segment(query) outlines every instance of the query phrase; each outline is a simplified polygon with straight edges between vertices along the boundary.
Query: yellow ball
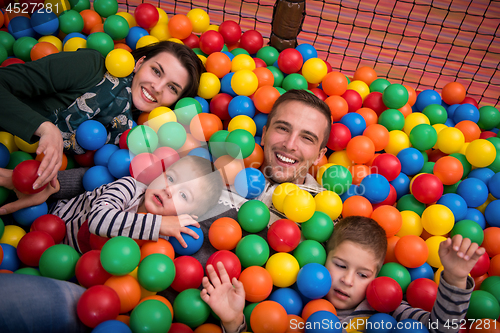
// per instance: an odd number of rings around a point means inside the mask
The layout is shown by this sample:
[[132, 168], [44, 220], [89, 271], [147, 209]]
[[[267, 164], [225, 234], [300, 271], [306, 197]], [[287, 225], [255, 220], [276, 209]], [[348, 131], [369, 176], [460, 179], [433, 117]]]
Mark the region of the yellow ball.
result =
[[173, 38], [170, 38], [167, 40], [173, 42], [184, 45], [184, 42], [181, 40], [177, 38], [171, 37]]
[[296, 282], [297, 276], [300, 269], [299, 263], [295, 257], [291, 254], [282, 252], [278, 252], [271, 256], [268, 260], [266, 264], [265, 268], [270, 274], [272, 278], [274, 285], [281, 288], [285, 288], [290, 286]]
[[434, 280], [436, 284], [439, 284], [440, 279], [442, 271], [444, 270], [444, 266], [440, 266], [434, 274]]
[[143, 287], [141, 286], [140, 285], [141, 295], [140, 299], [144, 299], [146, 297], [155, 295], [158, 293], [155, 291], [149, 291]]
[[199, 54], [197, 55], [200, 60], [201, 60], [203, 65], [206, 66], [207, 57], [206, 57], [203, 55]]
[[22, 228], [16, 225], [6, 225], [4, 228], [4, 232], [1, 238], [0, 239], [0, 243], [10, 244], [11, 245], [17, 248], [18, 243], [21, 239], [26, 233]]
[[272, 195], [272, 202], [274, 206], [279, 212], [283, 212], [283, 203], [285, 198], [291, 191], [299, 189], [299, 187], [295, 184], [286, 182], [281, 184], [276, 187]]
[[231, 63], [231, 70], [232, 72], [236, 72], [243, 69], [253, 71], [256, 67], [254, 59], [250, 56], [246, 54], [239, 54], [234, 57]]
[[413, 211], [404, 210], [406, 211], [401, 211], [402, 225], [400, 229], [396, 234], [396, 236], [401, 237], [408, 235], [413, 235], [420, 236], [423, 230], [422, 222], [421, 221], [421, 217]]
[[352, 90], [354, 90], [358, 92], [362, 98], [363, 101], [369, 93], [370, 95], [370, 89], [368, 85], [364, 82], [360, 80], [355, 80], [348, 84], [347, 89]]
[[0, 131], [0, 143], [6, 146], [6, 147], [9, 151], [11, 153], [15, 151], [18, 151], [18, 148], [15, 142], [15, 140], [14, 136], [10, 133], [4, 131]]
[[160, 42], [158, 41], [160, 40], [156, 37], [151, 35], [147, 35], [142, 37], [137, 41], [136, 46], [137, 49], [153, 44]]
[[131, 272], [127, 274], [131, 276], [135, 279], [138, 280], [138, 266]]
[[201, 33], [205, 32], [208, 28], [210, 24], [210, 19], [208, 14], [204, 10], [199, 8], [196, 8], [189, 11], [186, 16], [188, 17], [192, 24], [193, 30], [193, 32], [197, 33]]
[[147, 125], [152, 128], [156, 133], [160, 127], [164, 124], [168, 122], [176, 122], [177, 120], [176, 114], [170, 108], [163, 106], [154, 109], [149, 113], [148, 118]]
[[425, 173], [419, 173], [417, 174], [411, 178], [409, 186], [410, 192], [410, 194], [413, 194], [412, 190], [412, 186], [415, 179], [419, 176]]
[[168, 24], [168, 16], [166, 12], [162, 9], [158, 7], [157, 6], [157, 10], [159, 14], [159, 19], [157, 23], [158, 24]]
[[319, 184], [322, 184], [322, 177], [324, 172], [331, 166], [336, 165], [336, 163], [327, 163], [319, 167], [316, 175], [316, 179]]
[[346, 150], [341, 150], [343, 151], [336, 151], [331, 154], [328, 159], [328, 162], [343, 166], [347, 168], [355, 164], [354, 163], [351, 159], [348, 158]]
[[461, 148], [459, 152], [461, 154], [465, 156], [466, 156], [466, 152], [468, 147], [470, 143], [471, 142], [465, 142], [463, 146]]
[[389, 142], [387, 146], [383, 149], [387, 152], [396, 156], [400, 151], [406, 148], [410, 148], [410, 141], [408, 136], [405, 132], [398, 130], [394, 130], [389, 132]]
[[430, 122], [428, 118], [425, 114], [417, 112], [416, 112], [409, 114], [405, 119], [405, 124], [403, 129], [405, 133], [409, 136], [411, 132], [412, 129], [416, 126], [422, 124], [426, 124], [430, 125]]
[[58, 38], [54, 36], [50, 35], [46, 35], [48, 36], [43, 36], [38, 39], [39, 42], [48, 42], [54, 45], [58, 50], [60, 53], [63, 49], [63, 46], [62, 41]]
[[126, 50], [122, 49], [115, 49], [110, 51], [106, 57], [105, 62], [106, 67], [110, 74], [116, 77], [125, 77], [129, 75], [133, 72], [135, 66], [135, 62], [134, 58], [130, 52]]
[[442, 236], [433, 236], [428, 238], [425, 242], [428, 248], [429, 252], [427, 263], [431, 266], [437, 268], [441, 266], [443, 266], [442, 265], [438, 252], [440, 243], [447, 240], [446, 239], [446, 238]]
[[58, 16], [64, 11], [72, 9], [71, 8], [71, 6], [68, 0], [45, 0], [44, 3], [44, 9], [49, 10], [53, 12]]
[[155, 37], [159, 40], [162, 41], [166, 41], [171, 38], [172, 38], [168, 29], [168, 25], [164, 23], [158, 23], [150, 30], [150, 35]]
[[66, 41], [66, 42], [63, 47], [63, 51], [68, 52], [72, 52], [77, 50], [80, 48], [86, 48], [87, 43], [86, 39], [79, 37], [73, 37]]
[[302, 70], [302, 74], [307, 82], [315, 84], [320, 83], [326, 75], [328, 71], [326, 64], [322, 59], [318, 58], [309, 58], [303, 65]]
[[446, 154], [458, 153], [465, 142], [465, 138], [463, 134], [459, 129], [453, 127], [449, 127], [442, 130], [438, 133], [438, 137], [436, 145], [437, 145], [437, 148]]
[[256, 74], [250, 70], [246, 69], [242, 69], [234, 73], [231, 79], [231, 86], [234, 92], [239, 95], [248, 96], [252, 95], [256, 91], [258, 87], [258, 78]]
[[220, 92], [221, 84], [219, 79], [214, 73], [206, 72], [201, 75], [198, 93], [199, 96], [205, 99], [211, 99]]
[[342, 211], [343, 205], [342, 201], [339, 195], [332, 191], [325, 190], [317, 194], [314, 198], [316, 206], [316, 210], [324, 213], [328, 215], [332, 220], [336, 220], [340, 215]]
[[486, 207], [491, 203], [494, 199], [493, 199], [488, 196], [487, 200], [481, 205], [477, 207], [474, 207], [478, 210], [484, 215]]
[[477, 139], [470, 142], [466, 150], [466, 157], [469, 162], [474, 166], [480, 168], [486, 167], [493, 163], [495, 159], [497, 154], [495, 146], [489, 141], [484, 139]]
[[32, 144], [30, 144], [27, 142], [16, 136], [15, 135], [14, 139], [16, 146], [21, 150], [28, 153], [35, 153], [38, 148], [39, 142], [39, 141], [36, 142]]
[[301, 189], [296, 189], [298, 190], [291, 191], [285, 198], [283, 202], [283, 211], [287, 218], [295, 222], [300, 223], [304, 222], [310, 219], [313, 215], [316, 209], [316, 205], [315, 201], [313, 197], [310, 193], [306, 191]]
[[256, 125], [254, 121], [251, 117], [244, 115], [238, 115], [231, 119], [228, 125], [228, 131], [231, 132], [234, 130], [238, 129], [242, 129], [246, 130], [252, 134], [254, 137], [256, 133]]
[[218, 25], [210, 24], [208, 28], [206, 29], [207, 31], [211, 30], [219, 32], [217, 31], [219, 31], [219, 27]]
[[431, 235], [444, 235], [451, 231], [454, 225], [455, 219], [453, 212], [447, 207], [443, 205], [439, 204], [435, 204], [427, 207], [424, 211], [421, 219], [423, 228]]
[[[128, 22], [129, 28], [131, 28], [137, 26], [136, 20], [135, 19], [133, 15], [127, 12], [119, 12], [115, 15], [118, 15], [124, 18]], [[158, 22], [160, 22], [159, 20]]]
[[[435, 124], [431, 126], [436, 130], [437, 135], [438, 134], [444, 129], [449, 127], [443, 124]], [[432, 147], [435, 149], [439, 148], [437, 146], [437, 141], [436, 144]]]

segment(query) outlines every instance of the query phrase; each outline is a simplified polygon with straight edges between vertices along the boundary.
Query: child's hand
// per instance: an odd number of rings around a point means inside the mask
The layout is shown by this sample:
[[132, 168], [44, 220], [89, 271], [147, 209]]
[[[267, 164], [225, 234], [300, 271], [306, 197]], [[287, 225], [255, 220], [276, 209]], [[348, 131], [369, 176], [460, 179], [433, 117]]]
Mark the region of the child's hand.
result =
[[178, 216], [163, 216], [160, 228], [160, 234], [166, 236], [170, 236], [175, 237], [184, 248], [188, 247], [186, 243], [180, 233], [185, 233], [191, 236], [197, 240], [199, 238], [198, 234], [185, 226], [189, 225], [193, 225], [199, 228], [199, 224], [192, 216], [185, 214]]
[[485, 253], [485, 249], [481, 247], [476, 243], [471, 243], [471, 240], [467, 238], [463, 238], [459, 233], [451, 239], [449, 238], [441, 243], [439, 247], [439, 257], [444, 268], [443, 273], [443, 277], [449, 284], [454, 285], [465, 290], [468, 275], [480, 257]]
[[217, 262], [217, 267], [219, 271], [220, 280], [212, 265], [207, 265], [207, 270], [208, 276], [203, 277], [202, 283], [204, 288], [201, 292], [200, 296], [211, 308], [219, 317], [227, 333], [236, 332], [238, 327], [243, 323], [244, 318], [243, 311], [245, 304], [245, 291], [242, 283], [235, 278], [231, 282], [222, 262]]

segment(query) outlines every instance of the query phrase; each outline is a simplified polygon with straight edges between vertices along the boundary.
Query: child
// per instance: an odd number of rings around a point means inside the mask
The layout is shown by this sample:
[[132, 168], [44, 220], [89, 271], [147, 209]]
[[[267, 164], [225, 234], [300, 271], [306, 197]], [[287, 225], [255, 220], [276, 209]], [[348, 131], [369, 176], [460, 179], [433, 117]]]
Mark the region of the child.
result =
[[197, 234], [185, 226], [190, 225], [200, 226], [195, 219], [207, 211], [216, 204], [222, 191], [222, 179], [220, 173], [213, 169], [212, 163], [203, 158], [195, 156], [186, 156], [174, 163], [148, 186], [138, 182], [133, 177], [125, 177], [82, 194], [69, 200], [59, 200], [50, 212], [66, 221], [67, 229], [67, 235], [65, 242], [79, 250], [78, 232], [87, 219], [90, 233], [105, 237], [126, 236], [136, 239], [149, 240], [157, 240], [159, 235], [176, 237], [185, 248], [187, 246], [181, 235], [181, 231], [197, 238]]
[[[365, 300], [367, 285], [376, 278], [383, 264], [387, 247], [387, 241], [384, 229], [373, 220], [365, 217], [353, 216], [345, 218], [335, 225], [335, 229], [327, 245], [328, 257], [325, 265], [332, 278], [332, 286], [326, 297], [335, 307], [339, 318], [344, 325], [349, 324], [354, 318], [371, 316], [377, 312]], [[485, 250], [461, 235], [457, 235], [441, 243], [439, 250], [439, 255], [444, 268], [440, 280], [436, 301], [431, 313], [413, 308], [405, 300], [391, 315], [399, 321], [408, 318], [419, 320], [426, 326], [438, 322], [437, 332], [459, 331], [444, 327], [447, 322], [458, 322], [465, 317], [470, 297], [475, 284], [468, 274]], [[221, 278], [219, 279], [213, 267], [207, 267], [209, 279], [204, 276], [201, 297], [220, 318], [227, 333], [242, 332], [245, 328], [243, 310], [245, 303], [245, 293], [242, 283], [233, 278], [232, 285], [222, 263], [217, 264]]]

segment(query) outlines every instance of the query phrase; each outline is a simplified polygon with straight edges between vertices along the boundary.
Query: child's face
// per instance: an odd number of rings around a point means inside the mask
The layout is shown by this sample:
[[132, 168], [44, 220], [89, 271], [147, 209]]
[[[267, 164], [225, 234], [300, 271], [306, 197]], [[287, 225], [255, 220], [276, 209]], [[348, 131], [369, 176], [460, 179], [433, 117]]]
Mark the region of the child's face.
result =
[[366, 290], [369, 283], [377, 277], [377, 264], [379, 261], [372, 252], [353, 242], [349, 241], [344, 241], [329, 253], [325, 266], [329, 271], [332, 278], [332, 285], [331, 289], [327, 295], [327, 299], [334, 305], [336, 309], [350, 309], [354, 308], [363, 301], [366, 295]]
[[191, 214], [198, 206], [202, 197], [203, 193], [202, 189], [203, 185], [203, 181], [202, 177], [197, 177], [192, 164], [188, 163], [178, 163], [173, 165], [151, 183], [146, 191], [144, 201], [144, 205], [148, 213], [167, 216], [186, 214]]

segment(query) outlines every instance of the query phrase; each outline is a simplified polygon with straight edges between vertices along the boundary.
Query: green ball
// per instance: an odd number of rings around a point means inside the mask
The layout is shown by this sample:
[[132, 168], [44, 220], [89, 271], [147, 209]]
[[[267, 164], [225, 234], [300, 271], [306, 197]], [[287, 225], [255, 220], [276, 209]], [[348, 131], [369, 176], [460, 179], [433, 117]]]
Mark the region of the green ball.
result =
[[466, 316], [467, 319], [483, 319], [487, 318], [492, 319], [497, 319], [500, 314], [500, 306], [498, 301], [493, 295], [486, 291], [482, 290], [476, 290], [472, 292], [470, 299], [469, 306]]
[[405, 122], [405, 118], [404, 116], [399, 110], [390, 108], [382, 112], [380, 116], [379, 115], [378, 123], [385, 127], [389, 131], [397, 130], [401, 130], [404, 128]]
[[43, 276], [60, 280], [70, 280], [75, 274], [75, 269], [79, 256], [78, 252], [73, 248], [65, 244], [56, 244], [44, 251], [39, 260], [39, 267], [41, 275]]
[[33, 157], [29, 154], [23, 151], [15, 151], [10, 154], [10, 158], [9, 162], [6, 167], [6, 169], [8, 169], [12, 170], [20, 163], [27, 160], [33, 160]]
[[[4, 232], [5, 226], [3, 221], [0, 217], [0, 238], [2, 238]], [[1, 202], [0, 205], [2, 204]]]
[[104, 32], [110, 36], [114, 40], [120, 40], [124, 38], [128, 35], [129, 31], [129, 25], [126, 19], [119, 15], [111, 15], [104, 21], [103, 28]]
[[286, 91], [293, 89], [307, 89], [308, 87], [308, 83], [306, 79], [301, 74], [295, 73], [293, 73], [288, 75], [283, 79], [282, 86]]
[[195, 328], [203, 324], [208, 318], [210, 314], [210, 308], [207, 303], [202, 300], [200, 296], [200, 290], [196, 289], [186, 289], [178, 294], [173, 303], [174, 315], [176, 321], [187, 325], [192, 328]]
[[249, 200], [242, 205], [239, 210], [237, 215], [238, 221], [242, 229], [250, 233], [256, 233], [264, 230], [267, 226], [270, 220], [270, 213], [269, 209], [266, 204], [258, 200]]
[[187, 133], [185, 128], [180, 123], [176, 122], [167, 122], [161, 126], [158, 130], [157, 134], [159, 141], [159, 146], [164, 147], [168, 147], [172, 148], [176, 150], [180, 148], [185, 144], [187, 137]]
[[14, 56], [26, 62], [27, 62], [31, 61], [31, 57], [30, 54], [31, 50], [35, 44], [39, 43], [38, 42], [35, 38], [27, 36], [25, 36], [16, 40], [13, 46], [13, 52]]
[[444, 185], [443, 188], [443, 194], [451, 193], [455, 193], [456, 195], [458, 186], [461, 182], [461, 180], [460, 180], [454, 184], [450, 185]]
[[230, 52], [235, 56], [242, 54], [250, 55], [249, 52], [242, 48], [236, 48], [231, 51]]
[[264, 46], [257, 52], [256, 56], [265, 62], [267, 66], [271, 66], [277, 61], [279, 54], [278, 50], [272, 46]]
[[495, 148], [497, 151], [500, 150], [500, 138], [498, 137], [492, 137], [485, 139], [489, 141], [495, 146]]
[[0, 45], [4, 47], [6, 50], [9, 56], [12, 56], [13, 54], [13, 47], [16, 40], [11, 34], [5, 31], [0, 31]]
[[207, 57], [209, 56], [205, 53], [199, 48], [194, 48], [192, 49], [195, 54], [200, 55]]
[[275, 87], [278, 91], [280, 94], [281, 95], [282, 95], [287, 91], [281, 87]]
[[4, 62], [8, 57], [8, 53], [4, 46], [0, 45], [0, 64]]
[[133, 309], [130, 318], [130, 327], [134, 333], [164, 333], [169, 331], [172, 323], [172, 315], [167, 305], [160, 301], [152, 299], [141, 302]]
[[334, 225], [332, 219], [325, 212], [316, 211], [310, 219], [300, 224], [303, 237], [306, 239], [314, 240], [321, 243], [327, 241], [330, 237], [334, 229]]
[[409, 210], [414, 212], [418, 214], [421, 217], [426, 207], [427, 206], [423, 203], [419, 202], [412, 194], [406, 194], [401, 197], [397, 202], [397, 206], [396, 206], [399, 211]]
[[87, 48], [93, 49], [98, 51], [105, 57], [106, 57], [108, 53], [114, 49], [114, 43], [112, 38], [107, 34], [103, 32], [97, 32], [90, 34], [87, 39]]
[[456, 222], [452, 230], [451, 229], [450, 237], [453, 237], [458, 234], [462, 235], [464, 238], [468, 238], [474, 243], [481, 245], [484, 239], [484, 231], [478, 223], [471, 220], [466, 219]]
[[[493, 162], [487, 167], [490, 169], [494, 171], [495, 173], [500, 172], [500, 154], [496, 154], [496, 156]], [[497, 151], [500, 151], [500, 138], [498, 137], [492, 137], [485, 139], [492, 143]]]
[[404, 294], [408, 286], [411, 282], [411, 276], [407, 268], [402, 265], [394, 262], [390, 262], [383, 265], [377, 277], [384, 276], [389, 277], [395, 280], [401, 287]]
[[177, 102], [175, 106], [174, 112], [176, 115], [178, 122], [184, 125], [189, 125], [193, 117], [202, 112], [202, 107], [200, 103], [194, 98], [190, 97], [184, 97]]
[[130, 152], [135, 155], [146, 152], [151, 153], [155, 151], [158, 146], [158, 138], [157, 134], [151, 127], [143, 125], [139, 125], [133, 128], [132, 128], [127, 136], [127, 144]]
[[137, 266], [139, 264], [141, 255], [139, 245], [131, 238], [123, 236], [118, 236], [110, 239], [104, 244], [101, 250], [100, 259], [102, 267], [109, 273], [113, 275], [119, 275], [117, 276], [125, 275], [133, 271]]
[[76, 10], [74, 11], [81, 12], [82, 10], [86, 10], [91, 8], [89, 0], [69, 0], [70, 6], [71, 4], [71, 9]]
[[419, 172], [420, 173], [433, 174], [433, 170], [434, 168], [435, 162], [424, 162], [424, 164], [422, 168]]
[[[465, 155], [458, 153], [453, 153], [448, 156], [452, 156], [458, 159], [462, 163], [463, 167], [463, 174], [462, 179], [465, 179], [468, 175], [472, 169], [472, 165], [470, 163], [467, 159]], [[487, 167], [491, 169], [491, 166], [489, 166]], [[492, 170], [496, 172], [496, 171], [492, 169]]]
[[499, 303], [500, 301], [500, 276], [489, 276], [481, 283], [480, 290], [483, 290], [490, 293], [491, 294], [496, 298]]
[[118, 2], [115, 0], [95, 0], [93, 4], [94, 8], [95, 11], [102, 17], [106, 18], [117, 13], [118, 9]]
[[259, 303], [251, 303], [246, 306], [245, 307], [243, 311], [247, 325], [248, 326], [247, 331], [252, 332], [253, 332], [250, 325], [250, 317], [254, 309]]
[[255, 138], [251, 133], [246, 130], [242, 129], [236, 129], [229, 133], [226, 139], [226, 150], [228, 154], [232, 157], [236, 159], [242, 159], [246, 158], [251, 155], [255, 148]]
[[[15, 193], [13, 191], [8, 189], [4, 187], [0, 187], [0, 205], [3, 205], [6, 201], [11, 193]], [[1, 238], [1, 233], [0, 236]]]
[[75, 32], [81, 32], [84, 27], [84, 21], [82, 17], [78, 11], [74, 10], [67, 10], [62, 12], [59, 16], [59, 28], [63, 33], [67, 34]]
[[426, 106], [422, 112], [422, 113], [428, 117], [430, 124], [430, 125], [439, 124], [443, 124], [447, 121], [448, 115], [446, 110], [442, 105], [438, 104], [431, 104], [427, 106]]
[[372, 92], [378, 92], [383, 93], [386, 88], [392, 84], [387, 80], [388, 79], [378, 78], [371, 83], [369, 87], [371, 93]]
[[225, 52], [223, 51], [229, 52], [228, 48], [226, 44], [224, 44], [222, 49], [221, 52]]
[[267, 261], [269, 257], [270, 253], [269, 245], [260, 235], [251, 234], [242, 238], [238, 243], [236, 247], [235, 252], [241, 263], [242, 267], [259, 266], [263, 266]]
[[492, 106], [483, 106], [479, 108], [479, 113], [480, 117], [478, 122], [477, 123], [480, 128], [486, 130], [490, 130], [496, 127], [500, 124], [500, 114], [499, 110]]
[[69, 155], [68, 157], [67, 155], [67, 165], [65, 170], [69, 170], [75, 168], [76, 162], [73, 156]]
[[274, 66], [268, 66], [267, 69], [269, 69], [273, 75], [274, 77], [274, 82], [273, 86], [276, 87], [281, 87], [284, 79], [284, 75], [282, 71], [278, 68]]
[[408, 101], [409, 96], [407, 89], [403, 85], [399, 84], [391, 84], [385, 89], [382, 95], [382, 99], [385, 105], [390, 109], [398, 109], [404, 106]]
[[229, 134], [229, 131], [225, 130], [220, 130], [216, 132], [210, 137], [208, 144], [210, 152], [214, 160], [215, 160], [224, 155], [226, 155], [226, 142], [225, 144], [226, 139]]
[[327, 254], [325, 248], [319, 242], [315, 240], [310, 239], [301, 242], [293, 252], [293, 255], [297, 260], [299, 264], [300, 268], [309, 263], [317, 263], [323, 265], [326, 263]]
[[322, 176], [322, 184], [325, 189], [332, 191], [340, 195], [348, 190], [352, 183], [352, 176], [349, 170], [343, 166], [339, 165], [333, 165], [325, 170]]
[[419, 124], [411, 130], [409, 138], [411, 143], [413, 147], [421, 151], [424, 151], [432, 148], [436, 144], [437, 140], [437, 132], [431, 125], [425, 124]]
[[42, 276], [39, 270], [36, 269], [32, 267], [23, 267], [25, 268], [21, 268], [13, 272], [16, 274], [28, 275], [37, 276]]
[[426, 151], [420, 151], [420, 153], [421, 153], [424, 160], [424, 163], [429, 161], [428, 155]]
[[175, 266], [171, 258], [164, 254], [158, 253], [147, 255], [140, 263], [138, 269], [138, 280], [141, 286], [147, 290], [157, 292], [167, 289], [173, 281], [176, 273]]

